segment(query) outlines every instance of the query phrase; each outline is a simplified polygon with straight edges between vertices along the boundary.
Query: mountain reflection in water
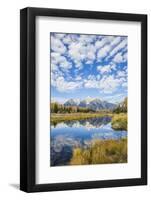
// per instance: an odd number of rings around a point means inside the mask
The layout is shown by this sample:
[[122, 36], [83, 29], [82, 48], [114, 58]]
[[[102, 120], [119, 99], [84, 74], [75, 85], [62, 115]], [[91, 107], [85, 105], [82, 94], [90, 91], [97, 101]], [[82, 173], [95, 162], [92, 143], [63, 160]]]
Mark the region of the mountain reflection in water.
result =
[[93, 139], [101, 139], [105, 140], [110, 139], [120, 139], [124, 137], [127, 137], [127, 131], [121, 131], [113, 130], [111, 127], [111, 117], [101, 117], [99, 118], [92, 118], [84, 120], [68, 121], [59, 123], [54, 126], [54, 125], [51, 126], [50, 137], [50, 144], [51, 148], [50, 163], [51, 166], [55, 166], [68, 165], [70, 160], [72, 156], [73, 148], [77, 147], [88, 148], [90, 144]]

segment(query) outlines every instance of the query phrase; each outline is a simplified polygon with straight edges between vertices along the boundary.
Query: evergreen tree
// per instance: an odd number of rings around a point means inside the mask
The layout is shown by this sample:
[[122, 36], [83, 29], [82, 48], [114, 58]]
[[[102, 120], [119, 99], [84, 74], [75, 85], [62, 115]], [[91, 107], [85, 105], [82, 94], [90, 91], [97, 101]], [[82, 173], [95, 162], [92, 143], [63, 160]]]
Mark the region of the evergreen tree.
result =
[[54, 113], [57, 113], [58, 111], [58, 104], [56, 103], [54, 103]]

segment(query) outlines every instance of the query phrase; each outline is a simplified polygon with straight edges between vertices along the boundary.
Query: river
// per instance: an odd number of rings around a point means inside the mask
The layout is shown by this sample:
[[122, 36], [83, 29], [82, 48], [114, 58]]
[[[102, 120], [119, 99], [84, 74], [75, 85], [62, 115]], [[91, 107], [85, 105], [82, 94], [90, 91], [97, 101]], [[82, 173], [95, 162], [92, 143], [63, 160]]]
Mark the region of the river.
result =
[[100, 117], [98, 118], [92, 118], [84, 120], [68, 121], [59, 123], [56, 125], [51, 125], [50, 138], [50, 166], [61, 166], [68, 165], [70, 160], [72, 156], [73, 148], [80, 147], [85, 148], [89, 147], [90, 144], [93, 139], [103, 139], [101, 140], [113, 139], [117, 140], [127, 136], [127, 131], [119, 131], [112, 129], [111, 124], [111, 117]]

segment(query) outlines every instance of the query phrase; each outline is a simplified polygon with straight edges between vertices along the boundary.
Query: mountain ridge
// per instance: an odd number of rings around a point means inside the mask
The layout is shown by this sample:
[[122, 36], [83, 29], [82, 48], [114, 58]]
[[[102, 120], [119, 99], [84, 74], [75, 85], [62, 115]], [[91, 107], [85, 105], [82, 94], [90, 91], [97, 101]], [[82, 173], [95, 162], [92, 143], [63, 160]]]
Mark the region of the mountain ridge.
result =
[[98, 98], [88, 98], [81, 100], [78, 101], [73, 99], [72, 97], [71, 99], [67, 100], [64, 104], [64, 106], [78, 106], [83, 108], [87, 108], [97, 111], [95, 110], [111, 109], [111, 110], [115, 108], [117, 105], [118, 104], [114, 104], [107, 101], [104, 101]]

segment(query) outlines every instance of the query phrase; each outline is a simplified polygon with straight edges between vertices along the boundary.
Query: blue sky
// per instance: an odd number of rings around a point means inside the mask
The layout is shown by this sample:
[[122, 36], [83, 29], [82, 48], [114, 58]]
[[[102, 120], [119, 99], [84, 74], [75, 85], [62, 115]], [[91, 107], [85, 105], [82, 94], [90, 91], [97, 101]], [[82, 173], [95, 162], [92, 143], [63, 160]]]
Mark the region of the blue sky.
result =
[[117, 103], [123, 100], [127, 95], [127, 50], [128, 42], [126, 36], [118, 36], [96, 35], [80, 34], [54, 33], [50, 33], [50, 49], [51, 74], [51, 100], [54, 101], [54, 100], [62, 103], [71, 98], [78, 99], [84, 99], [88, 97], [97, 98], [111, 102]]

